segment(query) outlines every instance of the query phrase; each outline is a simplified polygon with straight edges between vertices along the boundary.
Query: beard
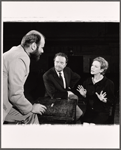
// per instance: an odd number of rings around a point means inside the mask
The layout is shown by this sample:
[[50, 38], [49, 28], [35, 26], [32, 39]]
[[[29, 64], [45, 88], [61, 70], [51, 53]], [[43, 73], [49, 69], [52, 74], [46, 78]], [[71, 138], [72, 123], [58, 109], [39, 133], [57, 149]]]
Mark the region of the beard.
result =
[[40, 59], [40, 55], [42, 54], [38, 51], [38, 47], [33, 53], [31, 53], [30, 57], [32, 60], [39, 61]]
[[40, 54], [39, 56], [35, 55], [31, 55], [30, 58], [31, 59], [37, 61], [41, 60], [40, 59]]

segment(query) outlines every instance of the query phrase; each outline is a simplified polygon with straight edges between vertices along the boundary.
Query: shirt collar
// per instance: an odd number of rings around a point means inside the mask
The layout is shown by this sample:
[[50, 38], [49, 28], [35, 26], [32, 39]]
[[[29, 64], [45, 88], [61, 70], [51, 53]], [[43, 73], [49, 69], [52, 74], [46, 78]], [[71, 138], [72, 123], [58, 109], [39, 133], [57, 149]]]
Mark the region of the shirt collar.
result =
[[56, 72], [59, 77], [59, 73], [61, 73], [62, 77], [64, 75], [63, 71], [58, 72], [57, 70]]

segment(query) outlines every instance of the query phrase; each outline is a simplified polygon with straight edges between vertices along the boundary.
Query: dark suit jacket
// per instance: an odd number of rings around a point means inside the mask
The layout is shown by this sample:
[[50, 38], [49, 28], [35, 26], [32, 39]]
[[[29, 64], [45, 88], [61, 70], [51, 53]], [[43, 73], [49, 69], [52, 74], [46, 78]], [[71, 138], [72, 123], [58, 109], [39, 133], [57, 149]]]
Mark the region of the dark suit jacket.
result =
[[64, 88], [54, 68], [54, 67], [48, 70], [48, 71], [44, 73], [43, 78], [46, 91], [45, 97], [46, 96], [50, 96], [52, 98], [67, 98], [68, 95], [67, 91], [68, 91], [74, 88], [75, 84], [80, 80], [80, 76], [76, 73], [72, 71], [69, 67], [65, 67], [63, 71], [64, 71], [64, 73], [66, 84], [66, 89], [64, 89]]

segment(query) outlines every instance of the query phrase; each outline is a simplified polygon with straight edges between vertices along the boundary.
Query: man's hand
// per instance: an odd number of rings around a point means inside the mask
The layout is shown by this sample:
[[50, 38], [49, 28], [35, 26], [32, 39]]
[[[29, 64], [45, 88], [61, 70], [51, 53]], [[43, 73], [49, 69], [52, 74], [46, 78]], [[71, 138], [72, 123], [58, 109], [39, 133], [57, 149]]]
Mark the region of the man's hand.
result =
[[42, 115], [42, 113], [44, 113], [47, 108], [45, 108], [47, 107], [41, 104], [34, 104], [33, 107], [32, 112], [38, 114]]
[[97, 98], [98, 97], [100, 100], [101, 101], [106, 103], [107, 102], [107, 98], [104, 96], [106, 96], [106, 92], [102, 93], [104, 92], [102, 90], [99, 95], [96, 91]]
[[78, 96], [73, 93], [74, 92], [68, 91], [68, 97], [69, 99], [73, 99], [78, 100]]
[[77, 90], [83, 97], [86, 97], [87, 90], [85, 89], [84, 88], [82, 85], [78, 85]]
[[68, 98], [70, 95], [74, 95], [74, 93], [70, 91], [68, 91]]

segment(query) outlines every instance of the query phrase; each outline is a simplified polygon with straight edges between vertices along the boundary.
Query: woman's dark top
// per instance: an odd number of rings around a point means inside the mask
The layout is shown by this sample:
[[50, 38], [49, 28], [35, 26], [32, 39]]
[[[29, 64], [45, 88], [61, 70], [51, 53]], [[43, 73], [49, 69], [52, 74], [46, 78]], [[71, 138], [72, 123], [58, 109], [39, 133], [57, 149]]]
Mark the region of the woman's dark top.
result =
[[[91, 109], [96, 112], [108, 113], [109, 115], [110, 111], [110, 106], [114, 103], [115, 99], [114, 92], [114, 84], [111, 80], [104, 76], [104, 78], [100, 81], [94, 84], [93, 85], [92, 78], [88, 78], [84, 83], [83, 85], [86, 90], [87, 90], [86, 99], [87, 105], [87, 109]], [[95, 93], [97, 92], [99, 95], [102, 90], [104, 94], [105, 91], [106, 93], [107, 102], [106, 103], [101, 101], [97, 96]]]

